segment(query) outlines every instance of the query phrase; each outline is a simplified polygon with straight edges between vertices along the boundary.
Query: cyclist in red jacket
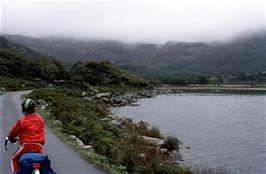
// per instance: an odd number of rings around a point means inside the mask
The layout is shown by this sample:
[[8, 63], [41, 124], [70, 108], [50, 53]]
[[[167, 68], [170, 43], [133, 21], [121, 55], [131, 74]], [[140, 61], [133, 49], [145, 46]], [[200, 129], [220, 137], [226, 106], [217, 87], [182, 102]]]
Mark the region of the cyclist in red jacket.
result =
[[13, 173], [18, 170], [19, 166], [18, 165], [18, 161], [21, 156], [25, 153], [29, 152], [42, 153], [42, 146], [44, 145], [45, 141], [44, 122], [41, 116], [35, 112], [36, 103], [31, 99], [26, 99], [22, 104], [22, 111], [25, 115], [18, 119], [17, 121], [12, 127], [7, 137], [8, 138], [10, 142], [16, 142], [16, 138], [18, 135], [21, 147], [12, 155], [11, 160], [12, 171]]

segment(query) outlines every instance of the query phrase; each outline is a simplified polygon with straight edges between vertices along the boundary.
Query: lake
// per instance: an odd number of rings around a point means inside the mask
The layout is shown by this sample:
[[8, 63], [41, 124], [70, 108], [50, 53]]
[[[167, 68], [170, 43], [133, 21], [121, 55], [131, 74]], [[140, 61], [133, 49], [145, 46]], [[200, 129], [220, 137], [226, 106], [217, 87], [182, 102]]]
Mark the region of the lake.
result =
[[115, 115], [129, 117], [136, 121], [144, 120], [159, 128], [164, 133], [175, 136], [183, 142], [181, 149], [181, 154], [185, 163], [191, 166], [216, 168], [223, 167], [240, 174], [266, 174], [266, 114], [265, 110], [266, 102], [266, 95], [235, 95], [209, 94], [183, 93], [185, 94], [165, 95], [160, 95], [150, 99], [142, 99], [138, 101], [139, 106], [133, 107], [129, 106], [118, 108], [113, 108], [112, 111]]

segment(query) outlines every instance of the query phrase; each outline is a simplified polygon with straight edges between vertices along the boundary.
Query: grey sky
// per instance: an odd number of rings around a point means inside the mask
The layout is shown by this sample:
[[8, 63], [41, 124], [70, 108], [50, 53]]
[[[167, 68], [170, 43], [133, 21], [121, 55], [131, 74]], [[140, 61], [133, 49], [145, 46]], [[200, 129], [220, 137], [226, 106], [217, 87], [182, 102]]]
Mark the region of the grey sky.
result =
[[226, 40], [246, 32], [255, 31], [265, 27], [265, 4], [264, 0], [170, 0], [120, 1], [46, 1], [22, 1], [10, 1], [4, 0], [2, 3], [2, 12], [1, 29], [3, 34], [19, 34], [36, 37], [51, 36], [62, 36], [89, 39], [112, 39], [130, 42], [153, 42], [162, 43], [168, 41], [205, 41]]

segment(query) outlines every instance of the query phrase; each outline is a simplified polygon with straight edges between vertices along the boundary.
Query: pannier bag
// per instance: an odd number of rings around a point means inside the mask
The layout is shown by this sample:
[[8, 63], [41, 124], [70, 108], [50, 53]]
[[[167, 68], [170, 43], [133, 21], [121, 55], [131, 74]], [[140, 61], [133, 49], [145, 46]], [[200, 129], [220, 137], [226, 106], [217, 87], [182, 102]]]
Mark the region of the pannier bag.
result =
[[41, 174], [56, 174], [52, 169], [50, 163], [50, 159], [49, 161], [48, 156], [44, 156], [43, 154], [37, 153], [26, 153], [22, 155], [19, 160], [19, 168], [18, 172], [15, 173], [18, 174], [31, 174], [33, 171], [33, 167], [32, 167], [34, 163], [39, 163], [40, 165], [40, 169], [39, 169]]

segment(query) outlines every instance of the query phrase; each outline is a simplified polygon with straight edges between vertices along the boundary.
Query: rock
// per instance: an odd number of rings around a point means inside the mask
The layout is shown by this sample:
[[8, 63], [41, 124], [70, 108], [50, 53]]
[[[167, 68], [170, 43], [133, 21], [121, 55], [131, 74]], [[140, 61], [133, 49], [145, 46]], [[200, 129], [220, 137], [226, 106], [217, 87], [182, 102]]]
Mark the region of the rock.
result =
[[47, 102], [43, 101], [45, 100], [40, 99], [36, 102], [41, 105], [46, 105], [44, 106], [48, 105]]
[[160, 152], [163, 154], [164, 154], [169, 151], [165, 148], [160, 148]]
[[81, 147], [84, 149], [93, 149], [92, 145], [86, 145]]
[[97, 93], [99, 93], [99, 90], [93, 88], [92, 92]]
[[126, 123], [132, 123], [134, 121], [130, 118], [125, 118], [124, 121]]
[[105, 103], [109, 103], [110, 100], [108, 99], [110, 98], [104, 97], [100, 99]]
[[89, 97], [84, 97], [84, 100], [90, 101], [93, 100]]
[[129, 98], [128, 100], [124, 99], [125, 98], [127, 97], [118, 96], [116, 97], [112, 97], [111, 100], [110, 100], [113, 106], [124, 106], [128, 104], [129, 104]]
[[116, 104], [120, 104], [122, 102], [123, 98], [120, 96], [115, 97], [111, 98], [111, 101]]
[[121, 123], [116, 120], [111, 120], [109, 123], [117, 127], [121, 127]]
[[138, 156], [143, 159], [147, 156], [146, 155], [142, 153], [138, 155]]
[[105, 97], [110, 98], [111, 94], [112, 93], [108, 92], [106, 93], [99, 93], [94, 96], [97, 98], [101, 98]]
[[107, 117], [100, 119], [100, 121], [110, 121], [111, 119]]
[[127, 101], [123, 99], [120, 104], [122, 106], [124, 106], [128, 104], [128, 102]]
[[181, 156], [179, 152], [176, 150], [171, 151], [169, 153], [168, 160], [172, 162], [177, 163], [181, 160]]
[[61, 121], [57, 120], [54, 122], [55, 126], [61, 127], [62, 125]]
[[150, 144], [156, 147], [160, 147], [163, 143], [164, 145], [165, 140], [160, 139], [146, 136], [141, 136], [144, 140], [146, 142], [149, 144]]
[[109, 110], [110, 112], [110, 108], [112, 107], [112, 105], [108, 103], [109, 104], [105, 104], [105, 106], [108, 112]]
[[190, 147], [186, 147], [186, 149], [192, 149]]
[[96, 89], [91, 86], [90, 85], [88, 91], [91, 93], [99, 93], [99, 90]]
[[81, 96], [82, 95], [84, 97], [89, 93], [85, 92], [82, 92]]
[[70, 138], [75, 141], [78, 145], [83, 147], [84, 145], [84, 143], [78, 138], [74, 135], [70, 135]]
[[2, 91], [6, 91], [6, 88], [2, 87], [0, 89]]

